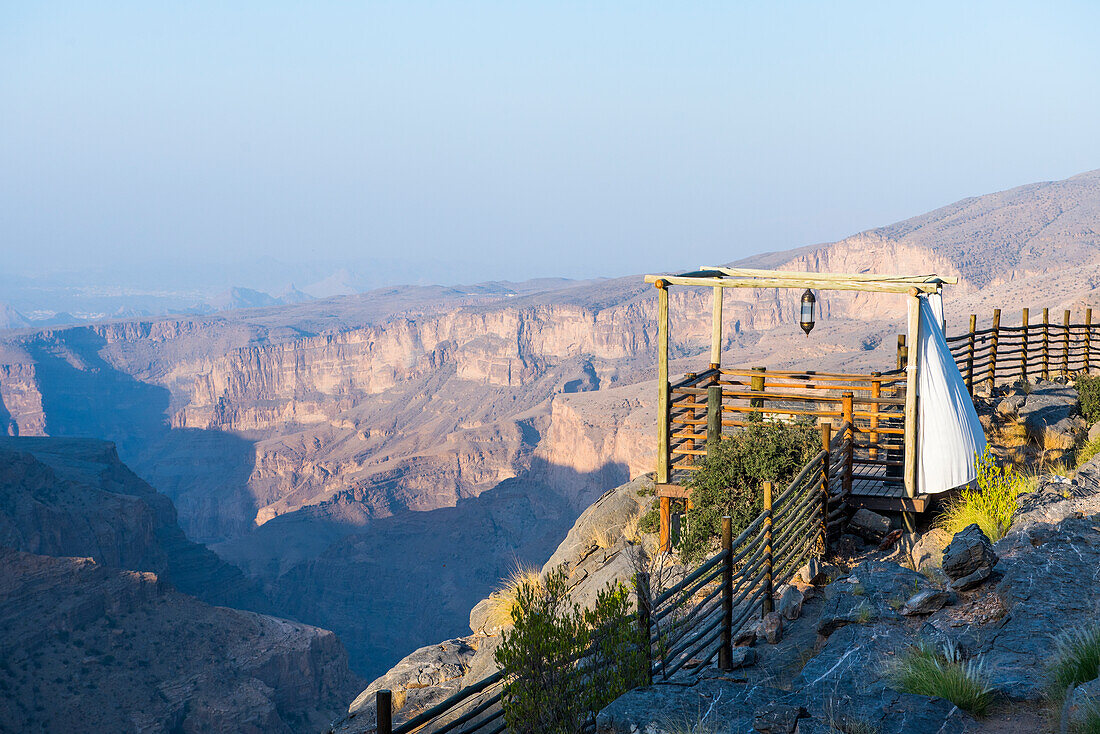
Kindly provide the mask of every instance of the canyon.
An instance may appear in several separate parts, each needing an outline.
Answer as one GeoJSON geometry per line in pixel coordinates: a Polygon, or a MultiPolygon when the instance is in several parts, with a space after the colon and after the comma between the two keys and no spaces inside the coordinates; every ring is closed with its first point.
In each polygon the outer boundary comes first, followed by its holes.
{"type": "MultiPolygon", "coordinates": [[[[654,291],[636,276],[580,282],[549,280],[456,287],[397,287],[295,304],[201,316],[122,320],[58,329],[13,328],[0,333],[0,433],[21,437],[89,437],[114,442],[120,459],[172,504],[194,561],[157,566],[186,594],[185,567],[216,562],[227,580],[223,603],[334,631],[346,645],[356,674],[373,678],[414,648],[466,632],[469,609],[516,565],[543,565],[579,514],[605,491],[651,470],[655,440],[653,363],[656,337],[654,291]]],[[[1100,303],[1100,171],[964,200],[923,215],[835,242],[749,257],[737,266],[819,271],[937,273],[961,278],[946,294],[949,329],[1005,303],[1072,309],[1100,303]]],[[[819,324],[808,339],[795,326],[797,293],[747,290],[725,294],[724,364],[886,370],[894,365],[894,335],[902,330],[903,306],[896,295],[819,293],[819,324]]],[[[698,369],[709,361],[710,293],[671,289],[674,374],[698,369]]],[[[32,546],[27,528],[51,523],[23,512],[0,539],[30,554],[95,557],[94,552],[32,546]]],[[[685,249],[684,270],[700,266],[685,249]]],[[[187,556],[165,545],[165,558],[187,556]]]]}

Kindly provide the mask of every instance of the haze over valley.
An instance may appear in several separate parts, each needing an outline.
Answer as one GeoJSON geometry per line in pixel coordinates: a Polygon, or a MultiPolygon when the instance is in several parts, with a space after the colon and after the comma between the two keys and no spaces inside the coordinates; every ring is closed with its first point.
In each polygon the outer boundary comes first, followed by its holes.
{"type": "MultiPolygon", "coordinates": [[[[8,330],[0,347],[0,424],[10,436],[93,437],[113,442],[122,461],[174,504],[183,532],[244,572],[256,590],[246,606],[335,631],[348,649],[353,670],[370,679],[414,647],[464,632],[469,609],[517,564],[542,564],[580,512],[604,491],[651,470],[654,444],[653,348],[655,336],[653,288],[633,275],[589,282],[553,280],[462,287],[402,286],[295,304],[203,315],[115,321],[80,327],[8,330]]],[[[1099,303],[1100,171],[1061,181],[1033,184],[956,203],[921,216],[832,243],[748,258],[746,266],[843,272],[934,272],[961,277],[947,295],[949,330],[973,310],[983,319],[1002,302],[1026,302],[1058,309],[1099,303]]],[[[840,368],[890,369],[901,310],[896,296],[821,293],[821,322],[809,340],[795,327],[795,294],[749,290],[726,295],[726,363],[780,367],[808,363],[840,368]]],[[[699,369],[709,337],[709,293],[672,290],[675,371],[699,369]]]]}

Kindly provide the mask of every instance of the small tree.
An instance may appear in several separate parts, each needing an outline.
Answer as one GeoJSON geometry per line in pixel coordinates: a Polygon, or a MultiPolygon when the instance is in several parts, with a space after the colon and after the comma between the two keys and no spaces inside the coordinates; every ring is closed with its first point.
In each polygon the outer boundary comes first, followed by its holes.
{"type": "Polygon", "coordinates": [[[708,454],[701,470],[695,473],[688,485],[691,489],[692,507],[687,512],[687,526],[680,548],[683,559],[690,563],[700,561],[714,546],[720,533],[722,516],[730,515],[734,536],[749,525],[763,510],[762,483],[768,481],[785,486],[821,448],[819,435],[811,423],[758,422],[749,424],[739,433],[723,437],[708,454]]]}
{"type": "Polygon", "coordinates": [[[518,589],[513,630],[506,631],[494,657],[507,675],[502,695],[505,722],[512,734],[572,734],[582,728],[601,708],[643,681],[644,663],[640,637],[632,624],[628,589],[620,583],[610,585],[599,594],[593,609],[585,610],[567,599],[567,571],[560,566],[549,573],[540,585],[526,581],[518,589]]]}

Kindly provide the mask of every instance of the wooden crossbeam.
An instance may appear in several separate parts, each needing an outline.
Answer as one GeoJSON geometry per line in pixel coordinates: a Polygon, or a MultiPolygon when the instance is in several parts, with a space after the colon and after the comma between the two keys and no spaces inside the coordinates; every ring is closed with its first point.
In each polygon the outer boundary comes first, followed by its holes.
{"type": "Polygon", "coordinates": [[[924,293],[936,293],[942,285],[938,282],[867,281],[835,280],[826,281],[807,278],[737,278],[722,276],[645,275],[645,282],[650,283],[662,282],[667,285],[678,285],[729,288],[811,288],[823,290],[877,292],[907,294],[912,287],[924,293]]]}
{"type": "Polygon", "coordinates": [[[712,273],[716,272],[735,277],[756,277],[804,280],[870,282],[881,282],[915,284],[939,283],[954,285],[958,283],[958,278],[953,276],[941,276],[936,274],[914,275],[896,275],[861,273],[857,274],[847,273],[827,273],[803,271],[784,271],[741,268],[731,268],[719,266],[702,266],[698,272],[712,273]]]}

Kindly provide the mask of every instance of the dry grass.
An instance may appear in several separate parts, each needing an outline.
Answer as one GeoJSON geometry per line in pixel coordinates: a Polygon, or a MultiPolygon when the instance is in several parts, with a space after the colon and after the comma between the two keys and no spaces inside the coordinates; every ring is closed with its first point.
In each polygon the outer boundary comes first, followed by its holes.
{"type": "Polygon", "coordinates": [[[613,527],[594,527],[590,540],[592,544],[601,549],[607,549],[612,548],[620,535],[613,527]]]}
{"type": "Polygon", "coordinates": [[[517,607],[517,597],[520,587],[525,584],[541,586],[542,582],[540,569],[533,567],[517,567],[502,583],[501,587],[489,596],[489,608],[486,622],[486,626],[490,628],[499,628],[510,627],[513,623],[513,612],[517,607]]]}
{"type": "Polygon", "coordinates": [[[623,536],[629,543],[637,545],[642,543],[642,534],[640,529],[641,523],[644,513],[640,511],[630,517],[623,526],[622,532],[623,536]]]}

